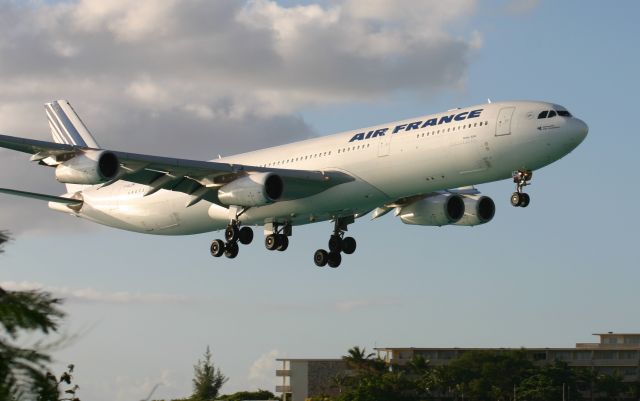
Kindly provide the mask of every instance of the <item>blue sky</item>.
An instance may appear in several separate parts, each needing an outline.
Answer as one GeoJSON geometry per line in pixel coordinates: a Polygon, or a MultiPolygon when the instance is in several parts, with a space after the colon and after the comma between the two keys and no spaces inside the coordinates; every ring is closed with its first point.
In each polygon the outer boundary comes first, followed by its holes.
{"type": "MultiPolygon", "coordinates": [[[[16,239],[1,258],[0,281],[40,283],[68,298],[66,332],[80,336],[55,354],[58,364],[75,363],[83,398],[97,400],[141,399],[155,383],[163,383],[154,396],[166,398],[189,394],[193,364],[210,345],[216,362],[231,379],[224,391],[272,386],[275,357],[340,357],[350,346],[567,346],[591,340],[591,333],[606,331],[637,332],[638,283],[640,278],[636,253],[638,217],[635,202],[640,195],[632,167],[639,145],[636,125],[639,59],[636,49],[638,2],[627,1],[610,8],[597,1],[535,2],[472,1],[469,13],[448,22],[445,31],[452,37],[475,43],[466,54],[467,65],[459,80],[442,85],[399,87],[341,101],[302,100],[300,106],[283,106],[278,115],[302,122],[309,134],[325,134],[492,100],[533,99],[555,101],[588,123],[591,132],[583,144],[563,160],[534,173],[531,207],[516,210],[507,203],[513,184],[507,180],[478,187],[497,202],[497,217],[489,224],[475,228],[406,226],[390,215],[372,223],[367,217],[350,227],[349,233],[358,239],[358,251],[335,270],[315,268],[311,257],[316,248],[324,247],[331,229],[329,222],[296,228],[287,253],[268,253],[261,244],[261,236],[235,260],[213,259],[208,253],[209,242],[221,233],[173,238],[140,235],[94,226],[87,222],[43,212],[44,204],[26,201],[2,206],[6,213],[23,207],[38,213],[27,229],[17,229],[16,239]]],[[[38,186],[19,185],[23,171],[33,172],[24,157],[10,158],[3,152],[3,180],[13,175],[12,185],[38,191],[38,186]]],[[[127,137],[104,137],[103,142],[127,148],[127,137]]],[[[29,136],[16,121],[1,131],[29,136]]],[[[35,90],[27,108],[39,109],[44,101],[35,90]]],[[[19,75],[0,69],[0,79],[9,81],[19,75]]],[[[33,118],[46,133],[43,112],[33,118]]],[[[90,98],[99,104],[102,94],[94,92],[90,98]]],[[[322,2],[326,8],[342,2],[322,2]]],[[[288,7],[301,3],[289,1],[281,5],[288,7]]],[[[229,141],[229,149],[241,146],[229,141]]],[[[226,149],[215,148],[211,156],[226,149]]]]}

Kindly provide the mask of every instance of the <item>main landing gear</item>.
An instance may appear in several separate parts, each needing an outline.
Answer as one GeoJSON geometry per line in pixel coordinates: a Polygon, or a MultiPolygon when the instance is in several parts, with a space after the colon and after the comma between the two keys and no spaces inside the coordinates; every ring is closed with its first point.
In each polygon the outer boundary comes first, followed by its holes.
{"type": "Polygon", "coordinates": [[[532,178],[532,170],[519,170],[513,174],[513,180],[516,184],[516,192],[513,193],[511,197],[511,202],[512,206],[517,207],[527,207],[530,202],[530,196],[526,193],[523,192],[523,188],[528,185],[529,185],[532,178]]]}
{"type": "Polygon", "coordinates": [[[230,222],[225,231],[225,238],[226,242],[220,239],[217,239],[212,242],[210,249],[212,256],[219,257],[223,255],[228,258],[234,258],[238,255],[239,249],[238,242],[244,245],[247,245],[251,243],[253,239],[253,230],[248,226],[240,227],[238,221],[234,219],[230,222]]]}
{"type": "Polygon", "coordinates": [[[322,249],[317,250],[314,255],[314,261],[317,266],[322,267],[328,264],[331,268],[337,268],[341,263],[342,258],[341,253],[350,254],[354,253],[356,249],[356,240],[351,237],[344,237],[344,232],[347,231],[347,226],[355,221],[352,215],[351,217],[341,218],[337,218],[335,221],[334,230],[328,242],[329,251],[322,249]]]}
{"type": "Polygon", "coordinates": [[[269,227],[272,227],[271,233],[265,236],[265,246],[267,250],[273,251],[275,250],[280,251],[284,251],[288,248],[289,244],[288,237],[291,235],[292,229],[290,224],[286,224],[282,225],[274,223],[269,227]]]}

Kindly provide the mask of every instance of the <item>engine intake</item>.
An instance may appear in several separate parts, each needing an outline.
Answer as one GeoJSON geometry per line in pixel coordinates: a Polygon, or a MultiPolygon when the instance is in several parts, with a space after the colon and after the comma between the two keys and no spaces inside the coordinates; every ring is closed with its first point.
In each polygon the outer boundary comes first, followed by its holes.
{"type": "Polygon", "coordinates": [[[218,192],[218,198],[222,204],[247,207],[263,206],[275,202],[281,198],[284,190],[284,184],[281,177],[272,173],[255,173],[239,178],[221,187],[218,192]]]}
{"type": "Polygon", "coordinates": [[[400,208],[398,214],[403,223],[415,225],[434,226],[441,226],[455,223],[463,217],[465,212],[465,203],[461,195],[453,194],[440,194],[418,200],[400,208]]]}
{"type": "Polygon", "coordinates": [[[495,214],[495,203],[490,197],[484,196],[464,195],[465,212],[463,217],[453,224],[463,226],[473,226],[487,223],[492,220],[495,214]]]}
{"type": "Polygon", "coordinates": [[[63,183],[89,185],[93,185],[106,182],[116,177],[119,170],[119,161],[116,155],[108,151],[100,150],[89,150],[77,155],[70,159],[60,164],[56,167],[55,176],[58,181],[63,183]]]}

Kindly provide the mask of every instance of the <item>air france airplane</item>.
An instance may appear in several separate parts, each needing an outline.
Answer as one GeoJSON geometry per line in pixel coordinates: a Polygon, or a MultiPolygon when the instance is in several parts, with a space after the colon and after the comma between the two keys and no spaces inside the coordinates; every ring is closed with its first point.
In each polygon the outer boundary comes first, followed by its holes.
{"type": "Polygon", "coordinates": [[[339,267],[343,254],[352,254],[356,249],[356,241],[345,234],[348,225],[370,212],[374,220],[391,211],[405,224],[432,226],[454,225],[471,226],[487,223],[494,217],[495,205],[492,199],[479,193],[473,185],[511,178],[517,186],[510,199],[513,206],[526,208],[531,198],[522,189],[531,182],[532,172],[566,156],[585,139],[589,127],[563,107],[549,102],[525,101],[489,103],[288,144],[208,161],[198,161],[129,153],[101,148],[68,102],[60,100],[46,104],[45,109],[54,142],[50,142],[0,135],[0,147],[31,154],[31,160],[55,169],[56,180],[66,184],[67,192],[59,197],[4,188],[0,192],[47,201],[51,209],[116,228],[150,234],[185,235],[225,229],[225,240],[214,239],[209,250],[214,257],[236,258],[240,244],[250,244],[253,238],[252,226],[264,226],[266,249],[281,251],[287,250],[293,226],[325,221],[334,222],[327,250],[320,249],[313,254],[316,266],[339,267]]]}

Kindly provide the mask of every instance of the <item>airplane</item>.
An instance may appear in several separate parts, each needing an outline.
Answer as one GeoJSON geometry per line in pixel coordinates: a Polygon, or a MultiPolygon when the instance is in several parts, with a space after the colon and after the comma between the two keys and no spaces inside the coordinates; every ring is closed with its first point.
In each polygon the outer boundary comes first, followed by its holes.
{"type": "Polygon", "coordinates": [[[471,226],[488,223],[495,215],[495,202],[475,189],[476,184],[512,178],[516,187],[509,202],[516,207],[528,207],[531,197],[522,190],[531,183],[533,171],[557,161],[575,149],[587,136],[588,126],[560,105],[541,101],[493,102],[301,141],[207,161],[180,159],[102,149],[67,100],[57,100],[44,105],[54,142],[0,135],[0,147],[31,154],[30,160],[55,169],[55,178],[66,185],[67,193],[58,196],[1,188],[0,192],[47,201],[51,209],[116,228],[148,234],[183,235],[225,230],[224,238],[211,242],[210,251],[214,257],[236,258],[240,244],[247,245],[253,241],[253,226],[263,226],[267,250],[285,251],[288,247],[293,226],[328,221],[334,222],[327,249],[319,249],[313,254],[316,266],[339,267],[343,254],[352,254],[356,249],[356,239],[345,235],[349,225],[369,213],[376,219],[392,211],[405,224],[432,226],[454,225],[471,226]]]}

